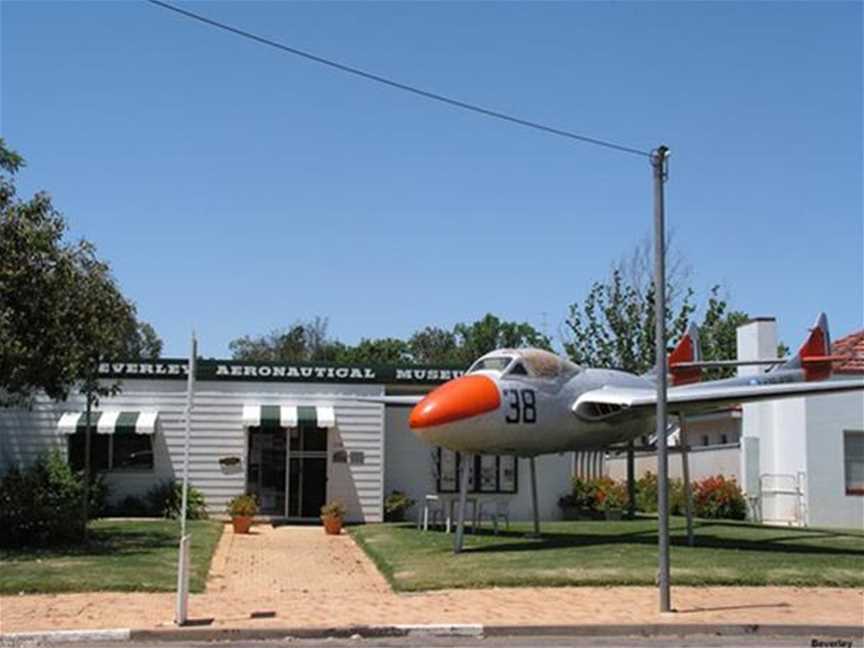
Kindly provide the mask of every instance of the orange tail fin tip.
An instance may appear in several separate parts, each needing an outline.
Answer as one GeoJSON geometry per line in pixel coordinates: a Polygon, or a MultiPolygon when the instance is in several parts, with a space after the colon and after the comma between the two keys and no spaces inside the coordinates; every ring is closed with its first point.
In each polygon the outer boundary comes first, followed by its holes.
{"type": "Polygon", "coordinates": [[[810,334],[798,351],[798,356],[807,381],[825,380],[832,375],[833,363],[837,358],[830,355],[830,338],[827,323],[827,318],[824,313],[819,316],[814,327],[810,330],[810,334]]]}
{"type": "Polygon", "coordinates": [[[675,367],[679,363],[697,362],[701,360],[701,352],[699,340],[698,327],[695,323],[691,323],[686,332],[669,356],[669,364],[671,376],[671,382],[673,386],[683,385],[695,383],[701,381],[702,371],[701,367],[675,367]]]}

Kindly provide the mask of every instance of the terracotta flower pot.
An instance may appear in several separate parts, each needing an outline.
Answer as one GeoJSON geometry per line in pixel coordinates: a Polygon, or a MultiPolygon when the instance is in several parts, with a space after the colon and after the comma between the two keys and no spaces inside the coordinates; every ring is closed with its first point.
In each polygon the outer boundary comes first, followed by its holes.
{"type": "Polygon", "coordinates": [[[338,535],[341,533],[342,525],[342,518],[338,516],[323,516],[322,519],[324,525],[325,533],[329,535],[338,535]]]}
{"type": "Polygon", "coordinates": [[[253,516],[232,516],[232,521],[233,529],[235,534],[248,534],[253,521],[253,516]]]}

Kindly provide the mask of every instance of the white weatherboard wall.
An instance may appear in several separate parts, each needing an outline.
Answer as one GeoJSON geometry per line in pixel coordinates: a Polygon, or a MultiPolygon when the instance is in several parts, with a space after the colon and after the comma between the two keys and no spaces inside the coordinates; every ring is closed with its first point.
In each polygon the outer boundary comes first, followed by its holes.
{"type": "MultiPolygon", "coordinates": [[[[390,407],[386,412],[385,461],[385,493],[395,490],[403,491],[418,503],[408,512],[409,519],[416,520],[425,495],[436,493],[436,482],[433,469],[435,447],[424,443],[410,431],[408,424],[409,408],[390,407]]],[[[570,491],[570,483],[572,456],[568,453],[561,455],[543,455],[536,460],[539,511],[542,520],[560,520],[560,510],[557,504],[558,497],[570,491]]],[[[518,493],[511,495],[482,495],[486,498],[509,499],[510,520],[530,521],[533,517],[531,498],[530,467],[527,459],[518,459],[518,493]]]]}
{"type": "MultiPolygon", "coordinates": [[[[336,427],[328,431],[328,456],[336,448],[363,453],[363,464],[333,464],[329,462],[328,499],[340,499],[347,508],[346,520],[373,522],[383,519],[383,418],[380,406],[332,399],[333,395],[381,395],[383,386],[368,385],[210,381],[198,380],[196,390],[190,441],[190,484],[201,491],[211,514],[221,514],[232,497],[245,491],[247,459],[247,433],[242,424],[242,405],[333,405],[336,412],[336,427]],[[230,456],[241,457],[241,465],[223,469],[218,459],[230,456]]],[[[150,471],[113,471],[106,474],[113,502],[129,495],[140,496],[161,480],[182,478],[186,393],[186,380],[126,380],[120,395],[102,399],[101,408],[134,410],[155,409],[159,411],[159,424],[154,439],[154,469],[150,471]]],[[[57,448],[66,455],[66,438],[57,431],[57,423],[63,412],[84,411],[83,398],[73,398],[62,404],[39,398],[32,411],[0,409],[0,469],[13,465],[27,465],[48,449],[57,448]]]]}
{"type": "Polygon", "coordinates": [[[806,490],[808,523],[813,526],[827,526],[864,530],[864,495],[846,495],[844,467],[844,431],[864,431],[864,394],[859,392],[807,399],[806,413],[807,421],[806,453],[808,465],[806,490]]]}

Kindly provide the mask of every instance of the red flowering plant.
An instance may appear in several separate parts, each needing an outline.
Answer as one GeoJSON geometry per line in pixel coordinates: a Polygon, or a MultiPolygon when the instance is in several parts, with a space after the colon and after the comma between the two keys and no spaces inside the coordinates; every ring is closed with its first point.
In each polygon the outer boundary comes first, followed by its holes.
{"type": "Polygon", "coordinates": [[[617,510],[625,508],[628,503],[628,495],[626,486],[623,482],[619,482],[607,477],[602,477],[594,480],[595,492],[595,503],[598,508],[604,510],[617,510]]]}
{"type": "Polygon", "coordinates": [[[693,493],[695,516],[712,519],[744,519],[746,515],[746,501],[742,492],[734,478],[728,479],[721,475],[717,475],[702,480],[694,484],[693,493]]]}

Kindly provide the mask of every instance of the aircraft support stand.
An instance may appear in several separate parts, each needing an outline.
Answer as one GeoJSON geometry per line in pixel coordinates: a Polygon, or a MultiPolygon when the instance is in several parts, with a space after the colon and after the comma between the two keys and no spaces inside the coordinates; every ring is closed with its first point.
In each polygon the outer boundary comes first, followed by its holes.
{"type": "Polygon", "coordinates": [[[531,483],[532,503],[534,528],[532,536],[535,537],[540,537],[540,527],[538,503],[537,487],[535,457],[531,456],[529,459],[531,483]]]}
{"type": "Polygon", "coordinates": [[[693,531],[693,500],[689,466],[689,442],[687,432],[686,416],[679,414],[679,425],[681,449],[682,467],[682,473],[684,485],[686,514],[686,522],[687,540],[688,546],[694,546],[695,542],[693,531]]]}
{"type": "Polygon", "coordinates": [[[635,517],[636,509],[635,455],[635,444],[633,440],[630,440],[627,445],[626,459],[628,503],[627,510],[627,517],[631,519],[635,517]]]}
{"type": "Polygon", "coordinates": [[[460,481],[460,491],[456,531],[454,535],[454,554],[461,553],[463,548],[465,515],[465,511],[467,504],[467,496],[469,473],[469,468],[473,455],[463,454],[460,463],[461,470],[460,481]]]}

